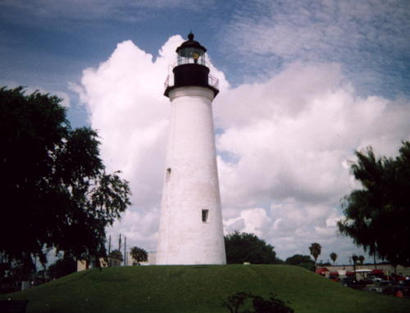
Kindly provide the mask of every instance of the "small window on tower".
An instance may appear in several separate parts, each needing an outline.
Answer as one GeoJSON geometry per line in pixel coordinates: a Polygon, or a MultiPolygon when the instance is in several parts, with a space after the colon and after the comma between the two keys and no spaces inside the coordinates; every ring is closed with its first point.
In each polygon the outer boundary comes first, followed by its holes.
{"type": "Polygon", "coordinates": [[[202,222],[205,223],[207,222],[208,218],[209,210],[205,209],[203,210],[202,211],[202,222]]]}
{"type": "Polygon", "coordinates": [[[166,173],[166,182],[168,182],[171,174],[171,168],[167,168],[166,173]]]}

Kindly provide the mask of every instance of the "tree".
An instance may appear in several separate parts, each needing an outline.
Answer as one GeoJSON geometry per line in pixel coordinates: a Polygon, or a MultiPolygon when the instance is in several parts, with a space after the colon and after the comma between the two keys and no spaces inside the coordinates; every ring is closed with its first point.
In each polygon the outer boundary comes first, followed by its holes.
{"type": "Polygon", "coordinates": [[[259,239],[256,235],[247,233],[241,233],[237,232],[225,236],[225,245],[227,260],[227,264],[240,264],[245,262],[249,262],[255,264],[272,264],[277,263],[280,261],[276,258],[276,254],[273,247],[265,242],[264,240],[259,239]]]}
{"type": "Polygon", "coordinates": [[[338,222],[339,231],[343,234],[352,238],[355,244],[362,247],[372,255],[386,259],[394,265],[401,264],[406,266],[410,265],[410,245],[406,242],[410,235],[410,229],[407,224],[410,219],[410,175],[410,142],[403,142],[396,158],[376,157],[371,147],[364,152],[356,152],[357,162],[352,164],[351,169],[354,176],[361,184],[362,188],[353,191],[342,200],[342,206],[345,218],[338,222]]]}
{"type": "Polygon", "coordinates": [[[138,247],[133,247],[132,249],[131,247],[130,253],[132,257],[136,262],[138,264],[141,262],[147,261],[148,257],[148,256],[147,252],[143,249],[138,247]]]}
{"type": "Polygon", "coordinates": [[[361,266],[362,265],[363,265],[365,258],[363,255],[359,255],[361,256],[358,256],[358,260],[361,266]]]}
{"type": "Polygon", "coordinates": [[[124,261],[123,260],[123,256],[121,252],[122,251],[115,249],[117,250],[113,250],[109,255],[110,258],[113,259],[118,260],[120,262],[124,261]]]}
{"type": "Polygon", "coordinates": [[[338,256],[335,252],[332,252],[330,255],[330,259],[331,259],[333,263],[335,263],[338,256]]]}
{"type": "Polygon", "coordinates": [[[321,253],[321,246],[320,244],[315,242],[316,243],[312,243],[309,248],[310,252],[310,253],[313,257],[315,261],[315,267],[316,265],[317,259],[318,257],[321,253]]]}
{"type": "Polygon", "coordinates": [[[286,259],[285,262],[287,264],[300,266],[312,271],[314,271],[315,266],[314,262],[309,255],[304,255],[296,254],[286,259]]]}
{"type": "Polygon", "coordinates": [[[99,143],[97,133],[89,127],[72,129],[66,117],[66,109],[60,105],[61,100],[54,96],[35,92],[27,96],[22,87],[7,90],[4,86],[0,91],[0,193],[3,205],[2,216],[0,220],[0,254],[10,266],[22,263],[28,273],[34,270],[34,258],[38,258],[43,265],[47,262],[47,251],[53,248],[58,252],[63,250],[65,255],[84,259],[97,258],[105,254],[105,227],[113,223],[126,208],[129,203],[129,184],[119,176],[119,172],[107,173],[99,154],[99,143]]]}

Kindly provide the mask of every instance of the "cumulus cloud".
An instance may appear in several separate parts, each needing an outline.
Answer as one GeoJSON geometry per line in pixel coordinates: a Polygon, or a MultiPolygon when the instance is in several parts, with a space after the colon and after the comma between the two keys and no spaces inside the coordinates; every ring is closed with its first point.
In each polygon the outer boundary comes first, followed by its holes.
{"type": "Polygon", "coordinates": [[[225,215],[237,230],[244,231],[255,228],[249,227],[242,215],[246,208],[259,207],[269,208],[262,236],[275,246],[281,256],[305,250],[311,242],[316,241],[329,248],[337,244],[343,246],[344,239],[337,236],[336,222],[341,216],[339,200],[357,185],[349,174],[349,163],[354,160],[353,152],[372,145],[379,154],[394,155],[403,140],[409,139],[410,126],[407,122],[410,117],[409,102],[406,106],[403,101],[389,101],[380,97],[372,96],[363,98],[357,95],[351,83],[343,75],[339,64],[305,64],[297,62],[291,64],[284,70],[264,83],[239,86],[220,95],[215,104],[215,114],[218,127],[225,130],[217,136],[217,147],[220,153],[219,164],[223,207],[228,209],[225,215]]]}
{"type": "MultiPolygon", "coordinates": [[[[360,97],[337,63],[311,63],[293,62],[277,74],[272,74],[268,80],[257,84],[245,84],[231,89],[223,73],[212,66],[213,74],[220,79],[221,91],[213,104],[217,134],[218,161],[225,232],[237,230],[254,233],[274,246],[280,257],[284,258],[297,253],[307,254],[310,243],[316,241],[322,244],[324,260],[332,250],[345,257],[355,249],[351,241],[336,235],[336,222],[340,217],[339,200],[355,186],[349,174],[349,164],[355,150],[372,145],[379,154],[394,154],[401,141],[410,137],[410,106],[406,100],[394,101],[375,96],[360,97]]],[[[97,67],[85,69],[80,85],[74,87],[88,108],[92,127],[97,129],[101,138],[103,159],[111,170],[120,169],[131,184],[133,204],[129,210],[111,230],[112,234],[124,233],[129,239],[129,245],[139,245],[149,250],[155,250],[158,223],[169,109],[168,99],[163,96],[163,84],[170,65],[175,62],[174,50],[182,41],[181,36],[173,36],[161,48],[156,58],[144,52],[130,41],[120,43],[109,58],[97,67]]]]}
{"type": "Polygon", "coordinates": [[[108,230],[114,243],[114,247],[116,247],[115,243],[120,234],[127,238],[127,247],[130,248],[134,246],[138,246],[150,251],[155,251],[156,246],[155,245],[157,238],[158,223],[159,209],[152,209],[150,210],[127,210],[121,220],[117,220],[108,230]]]}
{"type": "Polygon", "coordinates": [[[257,205],[262,200],[296,198],[308,202],[326,202],[331,201],[349,188],[349,179],[345,164],[352,156],[352,151],[372,145],[381,153],[391,153],[409,133],[410,128],[405,122],[410,113],[409,108],[379,97],[357,98],[351,85],[343,79],[339,66],[332,64],[305,65],[296,62],[267,82],[253,85],[244,85],[225,93],[219,98],[215,107],[217,126],[226,130],[217,137],[217,149],[237,156],[237,161],[233,162],[221,160],[221,175],[223,183],[225,201],[230,206],[240,201],[254,201],[248,205],[257,205]],[[258,192],[262,194],[250,199],[249,195],[258,192]],[[246,179],[246,185],[242,184],[241,178],[246,179]]]}
{"type": "Polygon", "coordinates": [[[267,226],[269,226],[271,221],[264,208],[251,208],[239,211],[239,216],[225,220],[225,233],[230,233],[239,230],[243,232],[252,233],[260,237],[264,235],[267,231],[267,226]]]}
{"type": "Polygon", "coordinates": [[[89,68],[84,71],[80,86],[76,86],[76,90],[80,92],[80,99],[86,104],[89,111],[91,126],[97,130],[102,140],[102,148],[101,153],[107,167],[111,170],[120,169],[123,173],[124,177],[132,182],[132,200],[134,207],[141,209],[150,209],[157,206],[161,191],[162,174],[162,167],[166,142],[166,130],[168,119],[169,107],[167,99],[163,95],[163,85],[168,71],[168,67],[173,61],[170,53],[183,39],[179,36],[174,36],[167,41],[159,52],[159,55],[154,62],[153,56],[144,52],[130,41],[125,41],[119,44],[108,60],[100,64],[98,68],[89,68]]]}

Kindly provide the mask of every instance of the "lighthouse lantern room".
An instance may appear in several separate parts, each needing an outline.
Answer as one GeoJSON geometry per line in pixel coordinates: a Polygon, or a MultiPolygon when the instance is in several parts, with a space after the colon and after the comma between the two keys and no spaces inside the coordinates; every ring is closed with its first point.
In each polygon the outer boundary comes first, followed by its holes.
{"type": "Polygon", "coordinates": [[[190,63],[205,65],[205,58],[206,48],[204,47],[198,42],[194,40],[194,36],[191,32],[188,36],[188,41],[186,41],[179,47],[178,47],[176,51],[178,55],[178,65],[190,63]]]}
{"type": "Polygon", "coordinates": [[[173,68],[174,84],[170,85],[167,84],[164,95],[168,97],[171,90],[175,88],[186,86],[200,86],[210,88],[214,93],[215,97],[219,91],[217,88],[218,83],[216,79],[209,73],[210,71],[206,64],[206,48],[197,41],[194,40],[194,36],[191,32],[188,36],[188,40],[183,43],[176,50],[177,56],[177,65],[173,68]]]}

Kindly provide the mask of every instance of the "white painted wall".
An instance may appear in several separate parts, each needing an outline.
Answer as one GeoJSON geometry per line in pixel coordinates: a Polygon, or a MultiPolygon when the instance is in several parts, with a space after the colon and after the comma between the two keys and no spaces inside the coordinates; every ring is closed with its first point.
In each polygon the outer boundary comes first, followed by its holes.
{"type": "Polygon", "coordinates": [[[212,110],[212,101],[215,95],[211,89],[202,87],[180,87],[170,91],[169,96],[171,103],[171,112],[166,164],[164,179],[159,237],[156,259],[156,264],[225,264],[226,260],[224,242],[215,146],[212,110]],[[209,210],[207,222],[202,222],[202,210],[209,210]]]}

